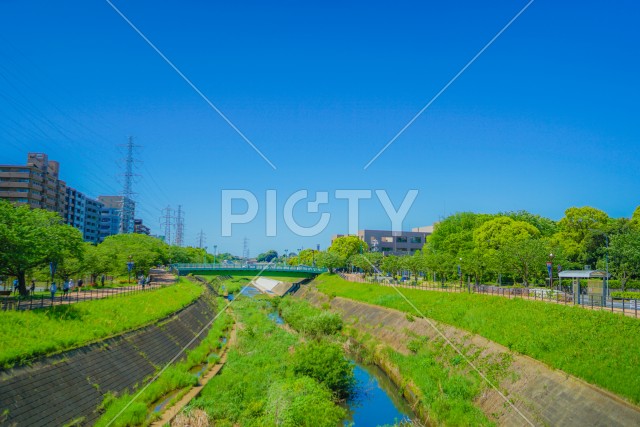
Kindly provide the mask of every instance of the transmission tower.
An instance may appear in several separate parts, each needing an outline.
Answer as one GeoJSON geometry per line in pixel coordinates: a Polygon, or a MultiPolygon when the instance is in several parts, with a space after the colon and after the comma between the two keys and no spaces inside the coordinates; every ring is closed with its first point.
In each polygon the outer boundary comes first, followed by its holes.
{"type": "Polygon", "coordinates": [[[173,211],[170,206],[168,206],[162,210],[163,215],[160,219],[160,224],[164,231],[165,241],[168,245],[172,243],[171,238],[171,232],[173,225],[173,211]]]}
{"type": "Polygon", "coordinates": [[[123,198],[120,213],[121,218],[120,225],[120,233],[133,233],[134,227],[135,207],[133,185],[134,177],[138,176],[134,171],[135,163],[138,162],[134,157],[134,149],[140,147],[134,144],[132,135],[130,136],[127,143],[128,144],[120,145],[126,149],[126,156],[124,160],[125,164],[125,171],[123,175],[124,179],[122,193],[123,198]]]}
{"type": "Polygon", "coordinates": [[[245,237],[243,240],[243,258],[248,259],[250,254],[249,251],[249,239],[245,237]]]}
{"type": "Polygon", "coordinates": [[[175,245],[182,247],[184,242],[184,213],[182,210],[181,204],[178,207],[176,219],[176,232],[175,245]]]}
{"type": "Polygon", "coordinates": [[[197,237],[199,244],[198,242],[198,247],[202,249],[203,248],[205,247],[206,241],[206,236],[202,229],[198,234],[198,237],[197,237]]]}

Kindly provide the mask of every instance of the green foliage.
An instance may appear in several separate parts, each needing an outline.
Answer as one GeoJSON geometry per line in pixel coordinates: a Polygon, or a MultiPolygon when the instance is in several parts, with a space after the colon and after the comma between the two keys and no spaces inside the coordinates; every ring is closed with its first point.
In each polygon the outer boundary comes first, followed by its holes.
{"type": "Polygon", "coordinates": [[[202,288],[185,280],[181,280],[178,284],[140,294],[77,303],[70,305],[56,306],[51,309],[3,312],[0,318],[0,340],[3,344],[0,348],[0,366],[7,366],[17,362],[24,362],[34,357],[72,348],[128,330],[141,326],[170,314],[185,306],[202,294],[202,288]]]}
{"type": "Polygon", "coordinates": [[[83,244],[81,232],[73,227],[63,224],[61,217],[56,213],[38,209],[32,209],[27,206],[15,206],[8,202],[0,199],[0,275],[14,276],[18,278],[20,287],[20,293],[26,296],[25,276],[28,270],[45,266],[50,262],[62,262],[71,257],[81,257],[83,244]]]}
{"type": "Polygon", "coordinates": [[[278,258],[278,254],[277,251],[273,250],[268,250],[267,252],[259,254],[256,259],[257,262],[270,262],[273,260],[278,258]]]}
{"type": "Polygon", "coordinates": [[[623,292],[617,291],[619,292],[611,292],[611,297],[614,298],[618,298],[633,299],[640,300],[640,292],[623,292]]]}
{"type": "Polygon", "coordinates": [[[131,259],[135,264],[134,271],[147,275],[151,267],[164,263],[168,258],[168,245],[156,238],[141,234],[120,234],[107,237],[98,247],[98,251],[102,260],[107,264],[110,272],[119,275],[127,275],[127,262],[131,259]]]}
{"type": "Polygon", "coordinates": [[[364,253],[368,251],[368,245],[357,236],[342,236],[334,239],[328,250],[329,253],[334,254],[345,260],[359,253],[364,253]]]}
{"type": "Polygon", "coordinates": [[[622,291],[624,290],[627,282],[630,277],[640,275],[640,231],[632,230],[627,233],[615,235],[612,238],[610,244],[610,262],[609,266],[611,271],[620,279],[622,291]]]}
{"type": "Polygon", "coordinates": [[[342,399],[349,396],[355,383],[353,372],[353,364],[345,358],[342,347],[338,344],[325,341],[310,341],[301,344],[297,347],[292,361],[293,371],[296,375],[313,378],[324,384],[338,397],[342,399]]]}
{"type": "Polygon", "coordinates": [[[331,272],[338,268],[344,267],[347,259],[333,252],[327,252],[323,251],[318,253],[317,258],[317,265],[322,268],[327,268],[331,272]]]}
{"type": "Polygon", "coordinates": [[[483,214],[479,214],[468,212],[462,212],[450,216],[435,225],[434,233],[427,237],[427,246],[431,252],[444,252],[455,257],[458,253],[473,250],[473,231],[483,223],[493,218],[493,215],[483,214]]]}
{"type": "Polygon", "coordinates": [[[306,426],[334,426],[346,416],[346,411],[334,403],[331,392],[327,386],[309,377],[299,377],[294,375],[291,365],[291,352],[297,352],[296,348],[299,338],[279,327],[267,318],[265,302],[253,299],[239,299],[234,304],[234,311],[238,320],[244,327],[238,331],[238,344],[229,351],[227,361],[223,370],[206,385],[201,394],[190,406],[204,409],[209,415],[212,425],[227,426],[301,425],[306,426]]]}
{"type": "Polygon", "coordinates": [[[341,318],[338,314],[318,309],[314,307],[306,301],[285,297],[280,302],[278,307],[282,318],[296,330],[312,337],[318,337],[335,335],[343,329],[343,322],[341,318]]]}
{"type": "MultiPolygon", "coordinates": [[[[640,404],[640,340],[628,338],[640,336],[640,322],[636,319],[599,311],[585,310],[584,308],[478,294],[455,294],[405,289],[401,292],[408,298],[428,317],[478,334],[520,353],[531,357],[628,398],[640,404]]],[[[339,296],[409,312],[413,309],[389,287],[347,282],[337,276],[325,274],[316,279],[319,290],[326,294],[334,293],[339,296]]]]}

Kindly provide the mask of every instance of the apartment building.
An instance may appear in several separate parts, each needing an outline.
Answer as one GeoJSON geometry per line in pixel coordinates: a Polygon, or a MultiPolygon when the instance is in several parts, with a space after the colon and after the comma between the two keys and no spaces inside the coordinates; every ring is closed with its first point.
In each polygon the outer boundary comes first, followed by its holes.
{"type": "Polygon", "coordinates": [[[135,202],[127,197],[121,196],[99,196],[97,200],[104,204],[103,212],[109,219],[109,221],[105,221],[103,217],[100,223],[104,225],[107,222],[114,223],[114,219],[113,215],[117,215],[119,218],[117,230],[116,232],[110,234],[120,234],[133,233],[134,231],[135,202]]]}
{"type": "Polygon", "coordinates": [[[59,213],[64,219],[66,211],[65,199],[66,195],[66,183],[59,179],[60,164],[56,161],[50,160],[45,153],[28,153],[26,165],[0,165],[0,199],[4,199],[17,204],[22,204],[59,213]]]}
{"type": "Polygon", "coordinates": [[[100,231],[101,211],[104,206],[101,202],[87,197],[85,207],[84,240],[91,243],[96,244],[100,243],[102,241],[100,237],[100,231]]]}

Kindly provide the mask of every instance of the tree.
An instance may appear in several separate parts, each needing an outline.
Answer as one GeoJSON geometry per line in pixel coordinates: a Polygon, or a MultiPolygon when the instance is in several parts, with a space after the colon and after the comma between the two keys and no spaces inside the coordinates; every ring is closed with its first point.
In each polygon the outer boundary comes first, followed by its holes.
{"type": "Polygon", "coordinates": [[[591,207],[571,207],[565,211],[565,215],[558,223],[558,232],[553,236],[556,243],[562,246],[569,260],[583,265],[587,264],[594,265],[597,260],[597,252],[598,248],[604,245],[604,234],[593,231],[595,230],[606,233],[610,219],[606,213],[598,209],[591,207]]]}
{"type": "Polygon", "coordinates": [[[80,231],[62,223],[62,218],[56,213],[38,209],[32,209],[26,206],[16,206],[4,201],[0,201],[0,274],[15,276],[18,280],[20,294],[24,296],[28,295],[25,282],[25,276],[28,270],[45,266],[50,262],[62,263],[66,256],[79,256],[83,242],[80,231]]]}
{"type": "Polygon", "coordinates": [[[385,272],[395,277],[401,269],[401,263],[399,257],[394,255],[390,255],[384,257],[381,263],[381,269],[385,272]]]}
{"type": "Polygon", "coordinates": [[[460,253],[472,250],[474,245],[473,240],[473,234],[474,230],[485,222],[493,218],[495,215],[482,214],[478,214],[470,212],[462,212],[450,216],[435,225],[434,233],[427,237],[427,247],[430,251],[439,252],[446,252],[453,257],[460,253]]]}
{"type": "Polygon", "coordinates": [[[535,277],[543,277],[543,273],[551,251],[549,243],[543,239],[531,239],[515,240],[506,245],[503,249],[505,257],[505,263],[510,272],[516,276],[521,277],[525,286],[528,286],[535,277]]]}
{"type": "Polygon", "coordinates": [[[523,210],[519,211],[502,213],[499,215],[509,217],[514,220],[527,222],[537,228],[542,236],[549,237],[553,235],[557,230],[557,226],[556,222],[548,218],[543,217],[523,210]]]}
{"type": "Polygon", "coordinates": [[[474,248],[474,250],[461,254],[462,261],[460,261],[461,265],[461,272],[470,276],[474,278],[475,284],[478,285],[482,280],[482,278],[486,270],[486,259],[480,250],[474,248]]]}
{"type": "Polygon", "coordinates": [[[615,235],[611,238],[609,249],[609,265],[610,269],[620,281],[623,292],[629,278],[640,275],[640,230],[632,230],[627,233],[615,235]]]}
{"type": "Polygon", "coordinates": [[[425,254],[425,263],[428,269],[436,273],[443,284],[450,277],[455,273],[457,264],[456,259],[454,256],[447,252],[439,252],[427,251],[425,254]]]}
{"type": "Polygon", "coordinates": [[[473,231],[473,240],[477,248],[481,250],[494,249],[499,250],[510,242],[532,238],[540,236],[540,231],[535,227],[527,222],[521,221],[517,221],[505,216],[499,216],[485,222],[473,231]]]}
{"type": "Polygon", "coordinates": [[[630,222],[631,226],[637,230],[640,230],[640,206],[638,206],[634,211],[630,222]]]}
{"type": "Polygon", "coordinates": [[[272,249],[258,255],[256,259],[257,262],[265,262],[269,263],[273,260],[278,258],[278,252],[272,249]]]}
{"type": "Polygon", "coordinates": [[[335,269],[344,267],[346,260],[340,256],[335,253],[331,252],[319,252],[317,258],[317,266],[328,269],[330,273],[333,273],[335,269]]]}
{"type": "Polygon", "coordinates": [[[359,253],[363,253],[368,251],[368,247],[367,243],[363,241],[357,236],[342,236],[337,238],[336,238],[328,249],[328,252],[333,253],[341,257],[346,260],[352,256],[359,253]]]}
{"type": "Polygon", "coordinates": [[[121,234],[107,237],[98,247],[101,256],[109,265],[109,271],[116,275],[123,275],[127,274],[127,262],[131,259],[135,264],[134,269],[136,273],[142,274],[146,275],[153,266],[165,263],[168,259],[168,247],[165,243],[158,239],[153,237],[140,234],[121,234]]]}

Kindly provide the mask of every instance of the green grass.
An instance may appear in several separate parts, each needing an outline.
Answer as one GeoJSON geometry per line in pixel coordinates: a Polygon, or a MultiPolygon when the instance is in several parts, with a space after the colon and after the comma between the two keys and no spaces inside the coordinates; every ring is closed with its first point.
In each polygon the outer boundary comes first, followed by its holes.
{"type": "Polygon", "coordinates": [[[132,329],[145,325],[168,315],[189,304],[202,294],[203,288],[182,278],[178,284],[143,293],[58,306],[48,309],[24,311],[12,311],[0,312],[0,366],[7,368],[15,364],[22,364],[37,356],[46,355],[77,347],[132,329]]]}
{"type": "MultiPolygon", "coordinates": [[[[607,312],[593,311],[571,306],[477,294],[454,294],[402,288],[401,292],[428,317],[476,333],[505,346],[519,353],[524,354],[630,399],[635,403],[640,403],[640,320],[607,312]]],[[[339,296],[396,309],[415,314],[415,312],[393,288],[375,285],[348,282],[335,275],[323,274],[315,280],[319,290],[331,296],[339,296]]]]}
{"type": "Polygon", "coordinates": [[[191,408],[199,408],[207,411],[212,425],[221,426],[321,426],[336,427],[346,414],[345,410],[334,403],[333,395],[326,385],[308,376],[295,374],[292,366],[300,341],[300,337],[277,327],[275,323],[267,318],[268,303],[258,299],[238,299],[232,307],[242,327],[239,331],[237,346],[229,351],[227,362],[223,370],[206,385],[199,398],[190,404],[191,408]]]}
{"type": "MultiPolygon", "coordinates": [[[[101,418],[96,422],[95,426],[106,426],[113,420],[112,426],[117,427],[148,425],[160,416],[154,412],[149,417],[149,408],[154,403],[175,391],[183,391],[177,394],[171,399],[172,403],[176,401],[191,387],[197,384],[198,380],[194,373],[190,373],[191,369],[204,363],[215,364],[219,359],[219,354],[222,347],[221,338],[228,336],[228,331],[233,323],[232,318],[225,312],[220,315],[213,324],[206,337],[195,349],[186,352],[186,359],[168,368],[160,375],[156,381],[147,387],[133,403],[129,404],[135,395],[125,394],[117,398],[111,395],[106,398],[102,405],[105,411],[101,418]]],[[[218,302],[218,312],[224,305],[224,301],[219,297],[218,302]]]]}

